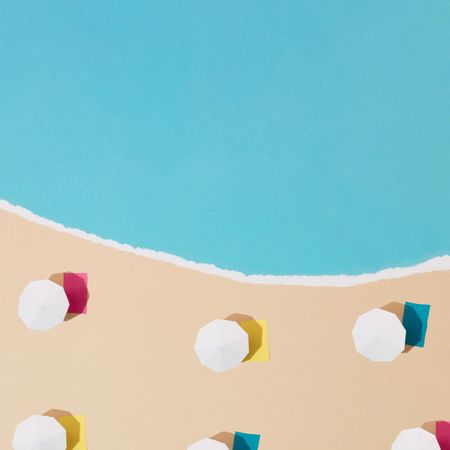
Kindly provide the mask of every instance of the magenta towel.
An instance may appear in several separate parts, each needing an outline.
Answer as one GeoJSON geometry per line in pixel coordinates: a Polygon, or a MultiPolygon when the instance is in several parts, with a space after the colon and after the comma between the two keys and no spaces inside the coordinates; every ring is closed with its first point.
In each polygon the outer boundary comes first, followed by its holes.
{"type": "Polygon", "coordinates": [[[444,421],[437,421],[436,424],[436,436],[441,449],[442,450],[450,450],[450,422],[444,421]]]}
{"type": "Polygon", "coordinates": [[[64,279],[63,283],[65,292],[69,302],[69,306],[68,313],[86,314],[87,312],[88,291],[87,286],[87,280],[88,278],[87,273],[73,273],[69,272],[64,274],[64,279]]]}

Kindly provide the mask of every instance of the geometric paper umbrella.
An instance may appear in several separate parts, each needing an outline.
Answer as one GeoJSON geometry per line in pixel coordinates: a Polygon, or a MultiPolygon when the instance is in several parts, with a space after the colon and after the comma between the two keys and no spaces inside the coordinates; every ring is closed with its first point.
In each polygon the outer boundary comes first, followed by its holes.
{"type": "Polygon", "coordinates": [[[440,450],[440,447],[436,438],[433,434],[421,428],[412,428],[401,431],[397,437],[392,445],[391,450],[440,450]]]}
{"type": "Polygon", "coordinates": [[[12,443],[14,450],[66,450],[66,430],[52,417],[33,415],[17,425],[12,443]]]}
{"type": "Polygon", "coordinates": [[[355,347],[358,353],[373,361],[380,361],[385,362],[392,361],[404,351],[405,345],[406,331],[402,324],[396,315],[390,312],[377,308],[369,311],[359,316],[352,331],[352,335],[355,347]]]}
{"type": "Polygon", "coordinates": [[[212,439],[206,438],[188,446],[187,450],[229,450],[228,446],[221,442],[212,439]]]}
{"type": "Polygon", "coordinates": [[[63,287],[49,280],[39,280],[28,283],[21,295],[19,301],[19,316],[29,329],[44,331],[52,328],[63,322],[69,307],[69,303],[63,287]]]}
{"type": "Polygon", "coordinates": [[[200,329],[197,335],[195,346],[195,350],[199,359],[203,365],[217,372],[222,372],[237,367],[249,353],[249,340],[248,335],[236,322],[228,320],[214,320],[200,329]]]}

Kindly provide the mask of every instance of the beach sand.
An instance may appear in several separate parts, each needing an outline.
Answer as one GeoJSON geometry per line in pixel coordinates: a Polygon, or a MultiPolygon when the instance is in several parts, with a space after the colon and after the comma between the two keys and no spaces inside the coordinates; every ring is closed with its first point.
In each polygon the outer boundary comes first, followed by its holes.
{"type": "Polygon", "coordinates": [[[25,417],[52,409],[61,409],[87,416],[88,447],[92,450],[183,450],[193,441],[222,432],[239,431],[262,434],[260,450],[306,449],[311,450],[388,450],[399,430],[439,419],[450,419],[450,272],[426,273],[354,287],[332,287],[270,286],[246,284],[134,255],[97,244],[29,222],[11,213],[0,211],[1,272],[0,289],[2,311],[0,325],[0,449],[10,449],[15,425],[25,417]],[[389,364],[374,364],[355,353],[350,333],[357,316],[371,308],[402,301],[432,304],[425,349],[414,348],[389,364]],[[193,349],[197,329],[212,319],[225,318],[234,312],[268,320],[271,361],[267,363],[247,363],[227,373],[217,374],[200,365],[193,349]],[[27,282],[65,271],[88,272],[90,297],[87,315],[77,317],[49,332],[41,333],[28,331],[17,316],[18,297],[27,282]]]}

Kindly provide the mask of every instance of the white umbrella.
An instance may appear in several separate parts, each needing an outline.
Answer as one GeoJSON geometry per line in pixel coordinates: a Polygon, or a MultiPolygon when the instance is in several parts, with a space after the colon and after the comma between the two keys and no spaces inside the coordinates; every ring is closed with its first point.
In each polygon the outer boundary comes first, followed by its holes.
{"type": "Polygon", "coordinates": [[[195,346],[195,350],[202,364],[203,365],[217,372],[222,372],[237,367],[247,355],[249,351],[249,342],[248,335],[236,322],[227,320],[214,320],[200,329],[197,335],[195,346]]]}
{"type": "Polygon", "coordinates": [[[225,444],[221,442],[212,439],[206,438],[188,446],[187,450],[229,450],[228,446],[225,444]]]}
{"type": "Polygon", "coordinates": [[[17,425],[12,443],[14,450],[66,450],[67,445],[66,438],[66,430],[59,424],[55,418],[51,417],[37,415],[33,415],[17,425]]]}
{"type": "Polygon", "coordinates": [[[440,447],[435,435],[421,428],[412,428],[410,429],[406,429],[400,432],[391,447],[391,450],[440,450],[440,447]]]}
{"type": "Polygon", "coordinates": [[[392,361],[403,352],[405,345],[406,331],[402,324],[396,315],[390,312],[377,308],[369,311],[359,316],[353,328],[352,335],[355,347],[358,353],[373,361],[392,361]]]}
{"type": "Polygon", "coordinates": [[[63,287],[49,280],[39,280],[28,283],[21,295],[19,301],[19,316],[28,328],[34,330],[48,330],[63,322],[69,307],[69,303],[63,287]]]}

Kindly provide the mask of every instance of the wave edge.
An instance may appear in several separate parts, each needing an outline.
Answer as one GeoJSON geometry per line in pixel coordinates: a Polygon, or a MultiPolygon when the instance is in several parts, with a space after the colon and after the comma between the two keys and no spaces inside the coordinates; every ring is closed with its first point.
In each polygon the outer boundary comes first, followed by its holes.
{"type": "Polygon", "coordinates": [[[0,209],[18,216],[33,223],[45,226],[54,230],[87,240],[91,242],[151,259],[168,263],[180,267],[211,275],[215,275],[235,281],[246,283],[266,285],[304,286],[317,287],[344,287],[360,285],[385,280],[399,278],[416,274],[450,270],[450,255],[446,255],[435,257],[413,266],[389,268],[372,273],[366,273],[355,275],[265,275],[252,274],[248,275],[238,271],[219,268],[213,264],[194,262],[172,254],[133,246],[106,239],[79,229],[67,227],[59,223],[38,215],[23,207],[12,204],[6,200],[0,199],[0,209]]]}

